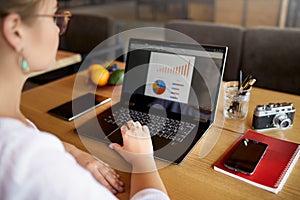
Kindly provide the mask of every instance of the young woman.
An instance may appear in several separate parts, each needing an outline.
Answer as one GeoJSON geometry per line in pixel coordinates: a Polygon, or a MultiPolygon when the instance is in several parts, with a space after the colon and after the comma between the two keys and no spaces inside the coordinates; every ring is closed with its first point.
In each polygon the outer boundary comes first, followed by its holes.
{"type": "MultiPolygon", "coordinates": [[[[112,193],[123,192],[123,184],[119,179],[118,174],[106,164],[95,159],[90,155],[78,149],[74,146],[63,142],[51,134],[40,131],[20,112],[20,99],[23,86],[30,73],[45,70],[55,65],[55,59],[60,34],[65,31],[70,13],[60,14],[55,14],[57,10],[57,0],[0,0],[0,105],[0,199],[117,199],[112,193]]],[[[153,149],[148,128],[137,122],[130,121],[121,128],[124,146],[111,143],[110,147],[115,149],[126,160],[132,164],[133,171],[131,179],[131,189],[130,194],[132,199],[168,199],[165,188],[156,169],[153,154],[153,149]]]]}

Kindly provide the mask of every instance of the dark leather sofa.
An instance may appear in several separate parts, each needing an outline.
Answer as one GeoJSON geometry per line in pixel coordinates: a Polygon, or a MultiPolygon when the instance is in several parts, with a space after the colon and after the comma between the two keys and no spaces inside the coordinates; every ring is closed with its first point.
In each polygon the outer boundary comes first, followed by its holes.
{"type": "Polygon", "coordinates": [[[294,28],[259,27],[246,29],[239,26],[227,25],[223,25],[212,23],[202,22],[187,20],[172,20],[166,23],[165,27],[174,30],[181,32],[191,37],[198,42],[202,44],[207,44],[224,45],[229,47],[228,57],[223,78],[224,81],[234,80],[238,80],[239,69],[242,69],[244,75],[247,74],[252,74],[257,80],[255,86],[263,88],[285,92],[300,95],[300,29],[294,28]]]}

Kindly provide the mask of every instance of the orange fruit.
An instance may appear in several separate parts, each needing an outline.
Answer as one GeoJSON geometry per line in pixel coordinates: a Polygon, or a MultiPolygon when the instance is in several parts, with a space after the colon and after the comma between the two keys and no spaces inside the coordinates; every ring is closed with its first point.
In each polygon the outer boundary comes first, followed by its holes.
{"type": "Polygon", "coordinates": [[[93,64],[89,66],[88,70],[88,74],[91,75],[92,71],[99,69],[105,68],[104,67],[104,66],[100,64],[93,64]]]}
{"type": "Polygon", "coordinates": [[[108,70],[101,65],[97,64],[93,64],[88,68],[88,72],[91,80],[94,84],[101,87],[107,84],[110,77],[110,74],[108,70]]]}

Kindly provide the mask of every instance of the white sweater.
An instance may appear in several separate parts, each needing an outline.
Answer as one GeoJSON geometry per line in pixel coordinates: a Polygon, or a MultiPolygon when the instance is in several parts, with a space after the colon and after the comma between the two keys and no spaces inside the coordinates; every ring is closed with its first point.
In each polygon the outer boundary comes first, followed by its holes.
{"type": "MultiPolygon", "coordinates": [[[[62,143],[58,138],[51,134],[45,132],[41,132],[36,129],[34,125],[28,127],[19,121],[11,118],[0,118],[0,200],[21,200],[25,199],[32,200],[53,199],[58,200],[60,199],[65,200],[69,199],[73,200],[80,199],[116,199],[116,197],[107,189],[96,181],[89,172],[81,167],[70,154],[66,152],[62,143]]],[[[135,200],[141,199],[146,200],[161,199],[159,200],[169,199],[165,193],[155,189],[146,189],[137,193],[132,199],[135,200]]]]}

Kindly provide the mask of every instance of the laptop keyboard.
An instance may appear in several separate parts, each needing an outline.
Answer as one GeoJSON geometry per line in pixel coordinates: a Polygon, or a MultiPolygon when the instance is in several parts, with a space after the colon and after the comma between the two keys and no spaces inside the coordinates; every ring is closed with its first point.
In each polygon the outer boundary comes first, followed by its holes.
{"type": "Polygon", "coordinates": [[[113,114],[104,119],[105,122],[118,125],[119,127],[128,122],[129,120],[138,121],[143,125],[147,125],[150,131],[151,136],[156,136],[170,140],[180,143],[188,136],[196,125],[188,122],[185,122],[155,115],[128,109],[122,108],[113,112],[113,114]]]}

